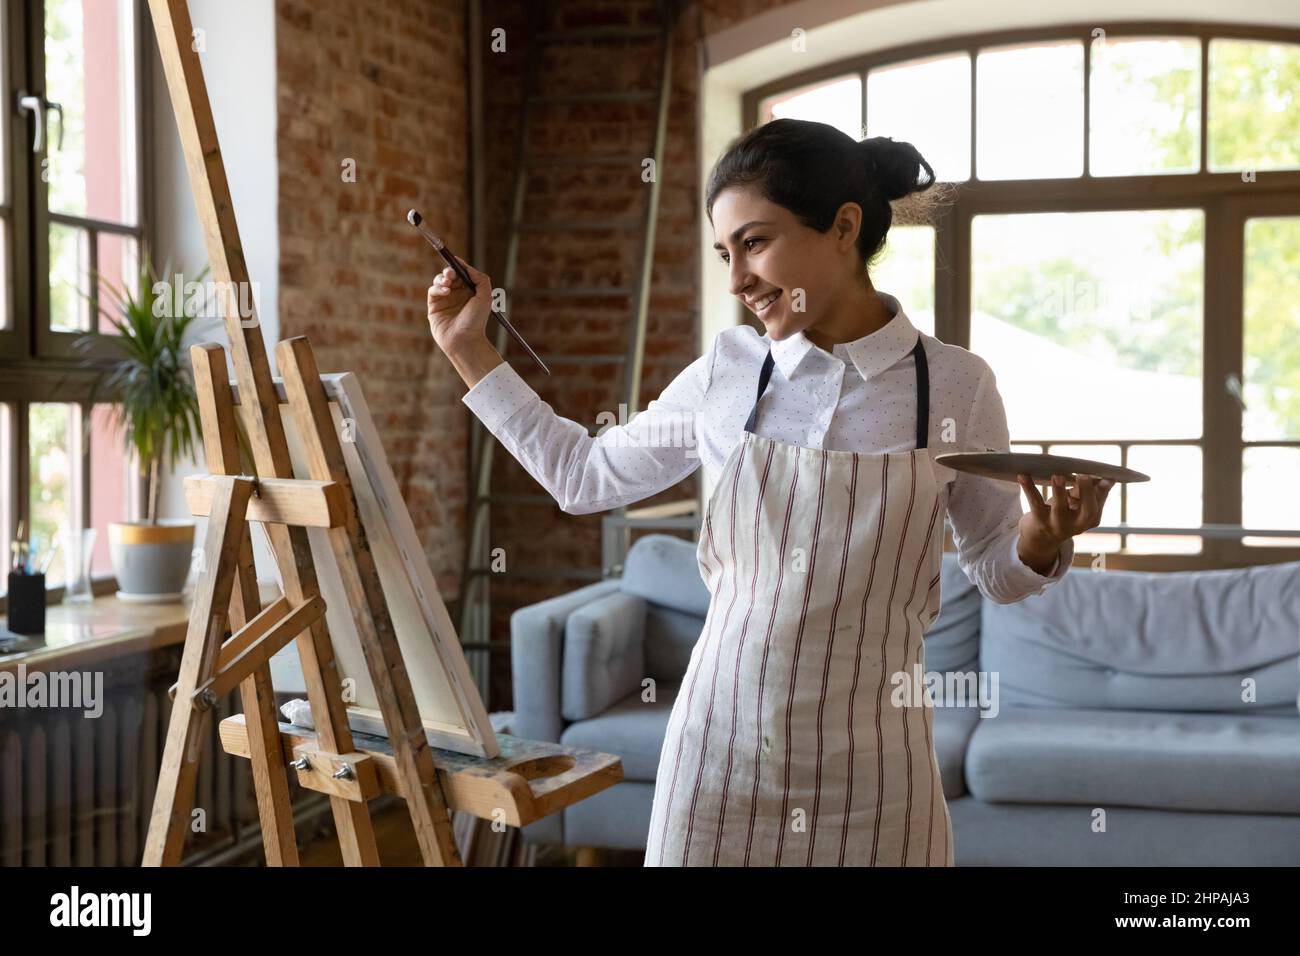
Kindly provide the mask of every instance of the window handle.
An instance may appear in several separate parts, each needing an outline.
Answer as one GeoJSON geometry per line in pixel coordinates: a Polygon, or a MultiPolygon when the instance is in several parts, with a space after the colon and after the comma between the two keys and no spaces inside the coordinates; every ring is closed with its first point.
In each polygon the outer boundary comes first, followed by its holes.
{"type": "Polygon", "coordinates": [[[41,96],[28,94],[24,91],[19,91],[18,109],[32,112],[35,122],[35,130],[32,148],[32,152],[39,154],[42,148],[44,133],[44,105],[41,96]]]}
{"type": "Polygon", "coordinates": [[[24,91],[19,92],[19,108],[32,113],[35,120],[35,130],[32,148],[33,153],[39,154],[42,150],[45,131],[45,113],[49,110],[57,111],[59,123],[58,142],[57,149],[61,152],[63,145],[64,123],[64,114],[62,105],[56,102],[46,101],[39,95],[28,94],[24,91]]]}

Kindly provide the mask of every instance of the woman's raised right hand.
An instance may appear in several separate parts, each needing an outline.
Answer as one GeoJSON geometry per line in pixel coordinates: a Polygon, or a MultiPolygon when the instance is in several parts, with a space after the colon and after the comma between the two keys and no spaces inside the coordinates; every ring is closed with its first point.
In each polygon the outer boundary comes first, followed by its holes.
{"type": "Polygon", "coordinates": [[[459,343],[486,339],[487,318],[491,311],[492,289],[490,278],[463,261],[459,261],[475,284],[475,294],[471,296],[466,286],[449,266],[435,278],[427,293],[429,325],[434,338],[440,349],[447,353],[459,343]]]}

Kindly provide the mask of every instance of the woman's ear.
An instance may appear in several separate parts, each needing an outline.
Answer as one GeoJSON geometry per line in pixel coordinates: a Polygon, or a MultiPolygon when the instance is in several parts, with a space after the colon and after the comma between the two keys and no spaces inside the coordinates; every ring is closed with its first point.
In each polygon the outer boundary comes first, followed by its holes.
{"type": "Polygon", "coordinates": [[[832,225],[832,233],[835,238],[837,247],[842,251],[851,250],[855,245],[862,225],[862,209],[860,205],[854,202],[846,202],[839,207],[832,225]]]}

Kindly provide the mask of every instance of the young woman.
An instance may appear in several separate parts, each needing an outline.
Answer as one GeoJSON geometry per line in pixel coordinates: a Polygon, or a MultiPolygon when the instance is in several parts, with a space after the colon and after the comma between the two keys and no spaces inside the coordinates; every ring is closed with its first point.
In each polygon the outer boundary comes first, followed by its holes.
{"type": "Polygon", "coordinates": [[[1048,504],[1026,474],[1019,477],[1031,509],[1023,515],[1015,485],[946,469],[932,459],[935,452],[1010,448],[1005,412],[989,364],[969,351],[918,332],[894,297],[874,289],[868,273],[892,223],[891,201],[934,185],[934,172],[912,145],[880,137],[858,142],[826,124],[783,119],[760,126],[732,144],[712,170],[706,207],[732,293],[752,309],[767,333],[742,325],[727,329],[638,416],[593,438],[582,425],[556,415],[489,344],[485,332],[492,282],[470,268],[478,292],[472,299],[448,269],[428,289],[428,315],[434,338],[470,387],[464,402],[569,514],[592,513],[639,501],[678,482],[701,465],[714,479],[697,550],[699,568],[712,596],[706,620],[671,712],[657,771],[646,865],[954,865],[952,833],[933,745],[932,708],[895,690],[924,680],[923,634],[937,615],[945,512],[951,520],[961,568],[987,598],[1005,604],[1042,592],[1070,568],[1073,535],[1098,525],[1109,483],[1084,478],[1067,494],[1058,479],[1048,504]]]}

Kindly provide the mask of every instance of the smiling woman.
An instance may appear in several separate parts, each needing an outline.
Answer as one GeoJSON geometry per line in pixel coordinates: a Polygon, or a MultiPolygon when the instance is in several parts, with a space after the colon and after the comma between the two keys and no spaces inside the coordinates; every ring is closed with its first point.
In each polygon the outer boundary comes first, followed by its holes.
{"type": "Polygon", "coordinates": [[[1066,574],[1074,554],[1066,523],[1096,527],[1099,510],[1090,487],[1074,503],[1063,491],[1024,514],[1017,486],[944,467],[934,451],[1009,451],[1006,416],[992,371],[980,356],[918,331],[896,297],[874,288],[867,270],[883,248],[900,199],[931,192],[936,173],[912,145],[879,137],[861,143],[826,124],[781,118],[733,142],[712,171],[706,197],[719,257],[729,271],[730,291],[766,327],[728,327],[639,414],[592,437],[585,426],[559,415],[498,355],[484,335],[491,279],[470,267],[470,280],[486,294],[473,296],[448,269],[428,291],[430,331],[471,388],[462,401],[568,514],[589,514],[630,504],[669,488],[702,466],[711,494],[703,517],[696,562],[712,600],[672,708],[656,772],[646,865],[954,865],[952,834],[933,744],[932,706],[885,692],[925,664],[922,637],[939,612],[945,513],[951,518],[960,567],[987,598],[1008,604],[1042,592],[1066,574]]]}

